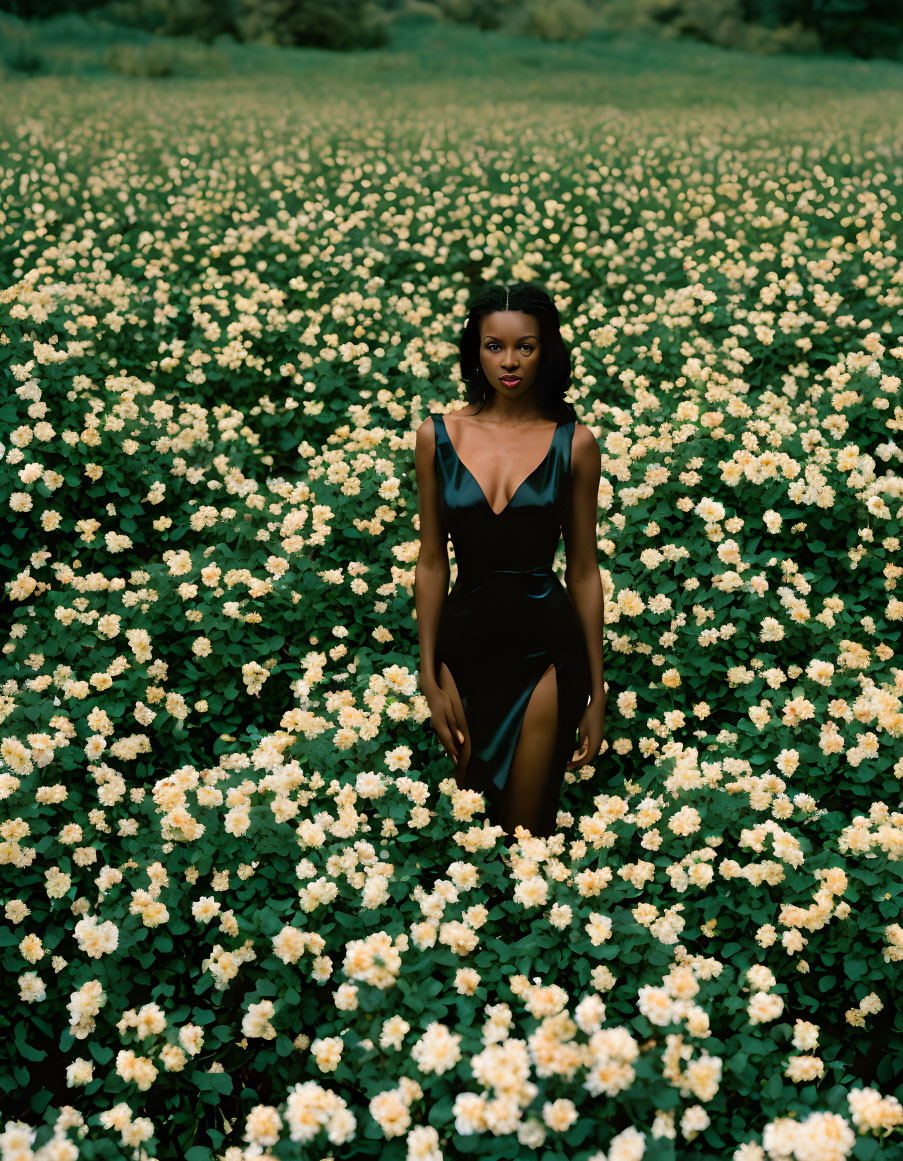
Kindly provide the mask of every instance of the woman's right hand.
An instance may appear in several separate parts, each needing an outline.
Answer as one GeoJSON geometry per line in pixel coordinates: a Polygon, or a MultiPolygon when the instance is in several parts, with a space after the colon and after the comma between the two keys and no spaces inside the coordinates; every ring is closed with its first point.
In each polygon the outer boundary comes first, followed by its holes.
{"type": "Polygon", "coordinates": [[[431,712],[431,723],[441,743],[457,765],[461,745],[464,741],[464,736],[457,723],[451,699],[438,685],[424,693],[431,712]]]}

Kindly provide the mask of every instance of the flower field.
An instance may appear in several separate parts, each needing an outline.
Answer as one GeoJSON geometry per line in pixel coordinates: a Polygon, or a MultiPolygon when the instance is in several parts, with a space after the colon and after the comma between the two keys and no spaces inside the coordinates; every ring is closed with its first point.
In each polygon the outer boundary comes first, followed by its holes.
{"type": "Polygon", "coordinates": [[[448,87],[392,90],[383,107],[277,85],[16,82],[0,95],[3,136],[0,321],[4,616],[0,678],[0,1111],[0,1161],[301,1159],[313,1161],[523,1161],[889,1161],[903,1156],[903,580],[903,351],[902,98],[888,89],[818,104],[800,87],[749,105],[614,104],[616,89],[548,96],[538,79],[515,109],[452,99],[448,87]],[[555,296],[574,363],[569,397],[603,453],[597,545],[605,596],[606,741],[597,761],[566,775],[557,834],[546,840],[489,826],[481,796],[458,788],[419,691],[412,580],[419,547],[413,440],[423,418],[462,399],[456,340],[478,283],[533,280],[555,296]]]}

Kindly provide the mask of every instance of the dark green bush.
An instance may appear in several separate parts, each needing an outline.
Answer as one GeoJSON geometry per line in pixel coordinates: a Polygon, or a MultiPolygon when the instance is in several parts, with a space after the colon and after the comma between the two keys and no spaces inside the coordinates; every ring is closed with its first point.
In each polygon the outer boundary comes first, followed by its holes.
{"type": "Polygon", "coordinates": [[[578,41],[584,39],[593,26],[593,12],[583,0],[529,0],[526,10],[523,29],[528,35],[532,35],[546,41],[578,41]]]}
{"type": "Polygon", "coordinates": [[[221,50],[198,44],[153,40],[146,44],[116,43],[108,49],[103,59],[104,66],[111,72],[127,76],[153,78],[172,76],[215,75],[228,72],[229,63],[227,55],[221,50]]]}

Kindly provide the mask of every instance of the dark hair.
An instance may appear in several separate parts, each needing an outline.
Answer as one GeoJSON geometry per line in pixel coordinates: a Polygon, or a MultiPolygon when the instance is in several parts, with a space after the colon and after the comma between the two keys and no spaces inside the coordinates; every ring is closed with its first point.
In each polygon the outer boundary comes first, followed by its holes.
{"type": "Polygon", "coordinates": [[[540,359],[534,388],[538,404],[544,416],[565,422],[578,419],[574,407],[563,398],[572,378],[570,353],[561,335],[558,311],[549,295],[541,288],[525,283],[514,283],[506,286],[493,285],[481,290],[471,302],[466,322],[459,342],[461,375],[466,384],[467,403],[483,407],[490,395],[490,388],[480,362],[480,320],[490,313],[507,310],[522,312],[535,317],[539,323],[540,337],[540,359]]]}

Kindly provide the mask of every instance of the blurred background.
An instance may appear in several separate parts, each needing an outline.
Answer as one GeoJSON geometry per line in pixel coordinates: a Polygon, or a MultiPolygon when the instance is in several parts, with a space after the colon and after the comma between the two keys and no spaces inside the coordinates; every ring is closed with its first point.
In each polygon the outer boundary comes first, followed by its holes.
{"type": "MultiPolygon", "coordinates": [[[[340,51],[401,47],[421,54],[434,49],[458,67],[456,47],[480,67],[479,50],[471,42],[429,41],[430,31],[460,28],[547,42],[599,45],[633,33],[643,42],[682,40],[763,55],[822,55],[899,60],[903,57],[903,5],[897,0],[114,0],[100,5],[93,0],[6,0],[0,4],[0,65],[7,72],[26,74],[104,71],[139,76],[196,75],[270,66],[270,56],[249,54],[247,48],[316,48],[340,51]]],[[[497,34],[489,43],[500,44],[497,34]]]]}

